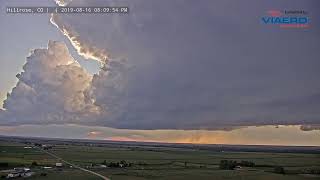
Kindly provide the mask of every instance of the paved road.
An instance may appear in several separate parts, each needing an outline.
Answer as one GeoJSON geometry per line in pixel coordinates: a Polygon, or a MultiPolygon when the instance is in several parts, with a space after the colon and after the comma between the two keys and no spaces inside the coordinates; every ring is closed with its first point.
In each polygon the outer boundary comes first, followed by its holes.
{"type": "Polygon", "coordinates": [[[56,155],[52,153],[47,151],[40,148],[37,149],[39,149],[43,152],[63,162],[66,164],[67,164],[73,167],[81,170],[92,174],[97,176],[105,180],[110,180],[109,178],[102,175],[93,171],[86,169],[83,168],[67,161],[65,160],[64,160],[56,155]]]}

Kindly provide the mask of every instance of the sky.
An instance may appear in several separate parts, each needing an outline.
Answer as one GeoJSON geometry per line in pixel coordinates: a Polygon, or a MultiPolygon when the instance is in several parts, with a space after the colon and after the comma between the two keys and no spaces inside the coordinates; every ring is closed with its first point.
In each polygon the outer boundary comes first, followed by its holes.
{"type": "Polygon", "coordinates": [[[170,142],[250,144],[319,145],[320,131],[320,101],[319,66],[320,48],[319,12],[316,7],[320,5],[317,0],[303,1],[272,1],[260,2],[244,1],[240,2],[216,0],[185,1],[107,0],[89,0],[57,1],[15,1],[1,1],[0,22],[4,25],[0,32],[2,42],[0,46],[0,98],[3,104],[0,113],[0,135],[61,136],[54,133],[31,133],[30,129],[52,129],[65,137],[170,142]],[[5,13],[5,6],[57,6],[60,5],[89,7],[100,6],[126,6],[130,8],[129,14],[49,14],[33,15],[5,13]],[[261,18],[268,16],[268,10],[304,10],[310,20],[308,28],[282,28],[278,25],[264,24],[261,18]]]}
{"type": "MultiPolygon", "coordinates": [[[[46,47],[49,39],[63,41],[64,39],[63,35],[49,23],[50,14],[34,15],[14,15],[6,14],[5,9],[6,6],[56,6],[53,0],[32,0],[27,2],[19,0],[11,0],[9,1],[1,1],[0,4],[1,9],[0,16],[0,20],[3,25],[1,29],[0,37],[2,41],[0,44],[1,64],[0,79],[1,84],[0,89],[0,106],[2,107],[3,100],[6,98],[7,92],[10,92],[12,88],[17,82],[16,74],[20,72],[31,49],[46,47]]],[[[95,62],[85,61],[70,48],[70,52],[75,57],[77,57],[78,61],[84,64],[87,70],[91,72],[97,72],[98,66],[95,62]]],[[[69,47],[69,44],[66,40],[66,43],[69,47]]]]}

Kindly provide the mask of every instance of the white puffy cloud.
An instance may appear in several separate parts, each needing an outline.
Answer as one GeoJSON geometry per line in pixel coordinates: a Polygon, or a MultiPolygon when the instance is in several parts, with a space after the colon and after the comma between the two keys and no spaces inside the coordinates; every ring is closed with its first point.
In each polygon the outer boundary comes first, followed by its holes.
{"type": "Polygon", "coordinates": [[[90,75],[69,53],[67,47],[64,43],[55,41],[49,41],[47,49],[34,49],[23,67],[23,72],[17,74],[18,82],[17,84],[8,95],[3,107],[5,110],[0,110],[0,124],[49,124],[74,123],[91,125],[100,124],[106,124],[121,115],[124,109],[126,93],[126,86],[127,80],[125,74],[127,70],[126,61],[122,59],[117,59],[109,60],[107,64],[103,64],[98,74],[90,75]]]}
{"type": "Polygon", "coordinates": [[[37,49],[33,50],[27,60],[26,64],[23,67],[23,72],[17,74],[18,82],[6,99],[3,106],[7,115],[8,119],[11,123],[60,123],[76,121],[89,115],[92,116],[100,113],[100,108],[94,104],[93,100],[84,93],[91,86],[92,76],[81,67],[78,62],[71,57],[65,44],[60,42],[49,41],[48,45],[48,49],[37,49]]]}

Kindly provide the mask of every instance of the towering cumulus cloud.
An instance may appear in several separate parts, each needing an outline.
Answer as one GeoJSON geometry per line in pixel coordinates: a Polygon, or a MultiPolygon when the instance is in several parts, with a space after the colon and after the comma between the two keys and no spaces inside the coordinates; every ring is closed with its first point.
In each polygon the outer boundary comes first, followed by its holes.
{"type": "Polygon", "coordinates": [[[39,49],[33,50],[27,60],[26,64],[23,67],[23,72],[16,75],[19,80],[17,84],[4,102],[5,114],[9,119],[11,123],[45,123],[43,124],[52,123],[79,122],[82,118],[99,114],[100,108],[95,105],[93,101],[85,92],[90,88],[91,82],[93,77],[84,70],[70,55],[65,44],[60,42],[49,41],[48,45],[48,49],[39,49]]]}
{"type": "Polygon", "coordinates": [[[27,59],[26,63],[23,67],[23,72],[17,74],[18,82],[10,94],[8,93],[7,98],[4,102],[4,110],[0,110],[0,124],[50,124],[71,123],[91,125],[104,125],[108,122],[118,118],[123,113],[125,103],[126,89],[125,62],[122,60],[110,60],[107,64],[103,64],[99,73],[92,75],[82,68],[78,62],[71,57],[65,44],[61,42],[49,41],[47,49],[35,49],[27,59]]]}

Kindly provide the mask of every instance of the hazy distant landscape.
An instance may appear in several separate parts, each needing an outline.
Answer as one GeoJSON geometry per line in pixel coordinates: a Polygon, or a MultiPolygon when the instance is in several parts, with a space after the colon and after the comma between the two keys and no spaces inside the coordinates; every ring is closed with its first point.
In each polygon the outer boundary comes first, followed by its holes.
{"type": "Polygon", "coordinates": [[[110,179],[119,180],[172,179],[280,179],[294,179],[318,179],[320,176],[320,151],[319,147],[286,147],[277,146],[211,145],[176,144],[156,143],[122,142],[107,141],[33,138],[9,137],[2,136],[0,139],[0,151],[1,177],[6,178],[8,170],[18,167],[28,167],[34,173],[27,179],[103,179],[90,173],[80,170],[76,166],[81,167],[102,175],[110,179]],[[71,162],[75,166],[71,166],[63,161],[71,162]],[[62,167],[58,167],[56,163],[61,163],[62,167]]]}

